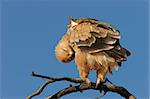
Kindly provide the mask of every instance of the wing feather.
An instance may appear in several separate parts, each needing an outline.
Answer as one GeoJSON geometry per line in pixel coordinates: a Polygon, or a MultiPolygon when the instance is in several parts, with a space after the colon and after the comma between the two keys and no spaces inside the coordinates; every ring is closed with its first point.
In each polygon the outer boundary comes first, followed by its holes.
{"type": "Polygon", "coordinates": [[[93,19],[88,19],[88,18],[86,19],[82,18],[75,21],[79,23],[78,25],[73,27],[73,29],[70,33],[70,43],[72,43],[76,45],[76,46],[82,50],[86,51],[90,53],[100,52],[101,51],[113,49],[115,44],[120,37],[120,35],[119,31],[114,28],[109,24],[98,21],[93,19]]]}

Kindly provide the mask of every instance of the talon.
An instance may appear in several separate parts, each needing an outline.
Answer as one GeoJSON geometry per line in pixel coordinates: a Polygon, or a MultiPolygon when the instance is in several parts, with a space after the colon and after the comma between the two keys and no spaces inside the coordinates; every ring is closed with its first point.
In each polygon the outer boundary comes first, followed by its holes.
{"type": "Polygon", "coordinates": [[[87,83],[90,87],[91,84],[91,81],[87,78],[86,80],[85,78],[86,85],[87,83]]]}
{"type": "Polygon", "coordinates": [[[91,81],[87,78],[82,81],[85,81],[80,84],[81,88],[83,86],[91,86],[91,81]]]}
{"type": "Polygon", "coordinates": [[[98,87],[100,84],[101,83],[97,84],[97,82],[95,88],[99,88],[98,87]]]}
{"type": "Polygon", "coordinates": [[[101,81],[98,77],[97,79],[96,86],[97,89],[99,85],[100,85],[101,81]]]}
{"type": "Polygon", "coordinates": [[[85,80],[87,84],[90,84],[92,82],[88,79],[85,80]]]}

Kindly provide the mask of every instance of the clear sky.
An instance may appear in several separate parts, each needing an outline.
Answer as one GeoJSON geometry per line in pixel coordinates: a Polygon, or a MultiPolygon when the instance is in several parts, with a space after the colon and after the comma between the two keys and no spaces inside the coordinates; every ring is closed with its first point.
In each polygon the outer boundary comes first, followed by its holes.
{"type": "MultiPolygon", "coordinates": [[[[1,57],[2,64],[1,64],[0,89],[1,99],[23,99],[35,91],[41,86],[44,81],[43,79],[35,78],[30,75],[32,71],[42,74],[47,75],[54,77],[61,77],[65,76],[70,77],[79,77],[77,69],[74,61],[68,64],[64,64],[59,62],[55,57],[54,50],[56,45],[61,37],[65,33],[67,28],[67,24],[69,20],[69,16],[73,16],[74,18],[85,17],[95,18],[102,21],[110,23],[116,27],[121,31],[121,38],[120,43],[126,48],[131,51],[132,55],[128,59],[128,61],[124,62],[118,72],[114,72],[113,75],[109,75],[109,79],[115,84],[123,86],[135,95],[139,99],[148,99],[148,4],[147,0],[113,0],[113,2],[108,0],[85,0],[81,1],[79,0],[75,1],[63,0],[11,0],[4,0],[0,3],[2,3],[1,24],[2,28],[1,32],[1,52],[2,50],[1,57]]],[[[62,99],[94,99],[101,94],[96,91],[90,90],[82,93],[75,93],[62,97],[62,99]]],[[[54,84],[49,85],[45,90],[39,97],[49,96],[61,89],[69,86],[69,83],[63,82],[59,82],[54,84]]],[[[109,93],[103,97],[103,99],[120,99],[120,95],[109,93]]],[[[90,73],[90,79],[95,82],[95,72],[90,73]]]]}

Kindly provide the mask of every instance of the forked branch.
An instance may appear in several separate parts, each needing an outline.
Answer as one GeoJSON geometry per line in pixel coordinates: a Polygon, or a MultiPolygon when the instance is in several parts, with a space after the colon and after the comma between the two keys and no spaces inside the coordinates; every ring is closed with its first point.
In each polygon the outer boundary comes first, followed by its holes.
{"type": "Polygon", "coordinates": [[[83,82],[84,81],[79,78],[67,78],[69,77],[55,78],[51,77],[38,74],[37,74],[33,72],[32,75],[32,76],[46,79],[48,80],[35,92],[30,96],[27,97],[27,99],[31,99],[31,98],[40,94],[48,84],[53,83],[57,81],[66,81],[75,83],[79,83],[79,85],[75,86],[70,85],[70,86],[59,91],[53,95],[52,95],[46,98],[49,99],[57,99],[63,96],[74,92],[79,92],[77,91],[81,92],[85,90],[91,89],[100,91],[100,92],[104,91],[104,96],[107,92],[111,92],[116,93],[120,95],[126,99],[135,99],[137,98],[128,91],[128,90],[123,87],[114,85],[115,84],[102,84],[96,88],[96,86],[95,88],[96,84],[92,82],[91,85],[88,85],[83,82]]]}

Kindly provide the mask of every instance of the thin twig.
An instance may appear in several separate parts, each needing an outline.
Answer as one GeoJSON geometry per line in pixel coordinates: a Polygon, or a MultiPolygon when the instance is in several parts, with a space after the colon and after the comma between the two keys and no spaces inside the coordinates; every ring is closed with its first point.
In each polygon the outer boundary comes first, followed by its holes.
{"type": "Polygon", "coordinates": [[[32,76],[37,77],[48,79],[56,81],[67,81],[75,83],[82,83],[84,81],[82,79],[78,78],[71,78],[67,77],[55,78],[47,76],[42,75],[32,72],[32,76]]]}
{"type": "Polygon", "coordinates": [[[30,96],[29,96],[25,99],[31,99],[31,98],[36,96],[40,94],[45,88],[48,84],[55,82],[51,80],[47,80],[39,89],[30,96]]]}

